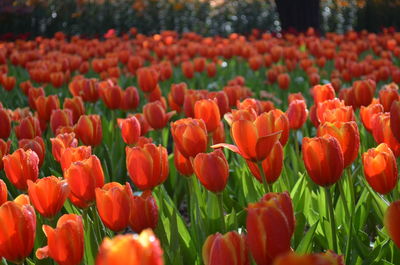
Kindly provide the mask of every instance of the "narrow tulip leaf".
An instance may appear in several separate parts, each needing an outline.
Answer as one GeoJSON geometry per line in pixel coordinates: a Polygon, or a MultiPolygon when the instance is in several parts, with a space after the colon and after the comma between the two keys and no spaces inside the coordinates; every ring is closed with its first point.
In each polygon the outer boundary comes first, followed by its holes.
{"type": "Polygon", "coordinates": [[[296,249],[296,252],[300,254],[304,254],[311,253],[312,251],[312,245],[314,236],[319,223],[319,221],[318,221],[313,225],[312,225],[305,235],[296,249]]]}
{"type": "Polygon", "coordinates": [[[303,212],[297,212],[296,214],[295,212],[296,225],[293,238],[293,245],[297,247],[298,247],[299,244],[303,237],[307,221],[305,216],[304,216],[303,212]]]}
{"type": "Polygon", "coordinates": [[[207,215],[207,224],[208,228],[207,230],[208,234],[212,234],[217,232],[218,231],[219,231],[221,225],[219,208],[217,196],[213,193],[212,192],[208,192],[208,196],[206,209],[207,215]]]}

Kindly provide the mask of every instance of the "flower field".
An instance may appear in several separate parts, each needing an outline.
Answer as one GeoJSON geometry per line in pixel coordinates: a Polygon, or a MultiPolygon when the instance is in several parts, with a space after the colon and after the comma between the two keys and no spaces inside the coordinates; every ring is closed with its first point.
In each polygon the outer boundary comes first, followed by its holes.
{"type": "Polygon", "coordinates": [[[400,33],[391,30],[375,33],[349,31],[345,34],[328,33],[320,38],[311,29],[307,33],[276,35],[255,30],[249,35],[232,34],[227,37],[207,37],[194,33],[178,34],[172,30],[153,35],[141,35],[133,28],[127,33],[119,36],[111,29],[100,39],[89,39],[57,33],[53,38],[38,37],[34,39],[0,43],[0,264],[192,265],[304,265],[387,265],[400,263],[400,192],[397,184],[400,149],[400,33]]]}

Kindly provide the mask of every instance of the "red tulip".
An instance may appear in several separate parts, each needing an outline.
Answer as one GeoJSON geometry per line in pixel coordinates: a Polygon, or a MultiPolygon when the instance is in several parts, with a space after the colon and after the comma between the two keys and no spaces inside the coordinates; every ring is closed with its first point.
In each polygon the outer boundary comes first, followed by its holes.
{"type": "Polygon", "coordinates": [[[46,122],[50,120],[50,117],[52,113],[52,111],[60,108],[60,103],[57,95],[51,95],[47,97],[43,96],[39,96],[35,101],[35,104],[39,119],[40,120],[46,122]]]}
{"type": "Polygon", "coordinates": [[[200,100],[195,103],[194,110],[194,115],[196,119],[202,119],[206,125],[207,132],[211,133],[215,131],[218,127],[220,122],[220,114],[218,105],[216,101],[215,100],[207,99],[203,99],[205,100],[200,100]]]}
{"type": "Polygon", "coordinates": [[[289,252],[286,254],[279,257],[274,261],[273,265],[345,265],[344,261],[344,257],[336,254],[329,250],[325,253],[311,254],[300,255],[293,252],[289,252]]]}
{"type": "Polygon", "coordinates": [[[78,120],[81,115],[84,115],[85,111],[85,107],[82,98],[79,96],[75,96],[77,97],[70,98],[66,98],[64,99],[63,108],[71,110],[72,114],[72,123],[75,124],[78,120]]]}
{"type": "Polygon", "coordinates": [[[166,113],[165,108],[161,102],[162,101],[154,101],[156,102],[151,102],[146,104],[143,108],[143,113],[146,120],[152,128],[156,129],[160,129],[164,128],[167,124],[169,120],[175,113],[174,111],[166,113]]]}
{"type": "Polygon", "coordinates": [[[101,119],[99,115],[82,115],[75,126],[75,131],[77,138],[78,138],[84,143],[82,144],[94,146],[101,144],[102,138],[102,124],[101,119]]]}
{"type": "Polygon", "coordinates": [[[400,247],[400,228],[398,225],[398,220],[400,220],[400,201],[396,201],[392,203],[391,203],[386,212],[384,220],[384,224],[387,230],[390,237],[394,242],[399,249],[400,247]]]}
{"type": "Polygon", "coordinates": [[[18,139],[32,139],[36,137],[37,136],[41,136],[42,132],[41,131],[39,120],[36,118],[31,116],[27,116],[29,117],[24,118],[20,121],[19,125],[15,126],[15,132],[18,139]]]}
{"type": "Polygon", "coordinates": [[[390,117],[390,113],[380,113],[375,115],[372,124],[373,129],[372,133],[375,140],[378,144],[382,143],[386,143],[390,148],[393,152],[396,157],[400,156],[400,143],[395,137],[392,132],[391,125],[390,117]]]}
{"type": "Polygon", "coordinates": [[[46,148],[44,143],[43,138],[42,138],[38,136],[33,139],[23,139],[18,142],[19,148],[21,148],[25,150],[29,150],[30,149],[36,153],[39,159],[39,168],[41,167],[44,161],[46,148]]]}
{"type": "Polygon", "coordinates": [[[150,67],[143,67],[139,69],[138,68],[137,73],[138,83],[139,87],[143,92],[148,93],[152,92],[157,87],[158,83],[159,75],[156,71],[156,70],[150,67]]]}
{"type": "Polygon", "coordinates": [[[362,106],[361,105],[360,114],[361,120],[365,128],[370,132],[372,132],[373,126],[372,128],[372,123],[375,114],[382,113],[384,110],[382,105],[380,104],[376,104],[372,103],[366,107],[362,106]]]}
{"type": "Polygon", "coordinates": [[[379,91],[379,101],[382,105],[384,109],[384,112],[389,112],[394,101],[398,101],[400,100],[400,96],[398,90],[398,86],[394,84],[390,84],[390,85],[383,86],[385,87],[379,91]]]}
{"type": "Polygon", "coordinates": [[[6,139],[10,136],[11,130],[11,120],[7,110],[0,107],[0,139],[6,139]]]}
{"type": "Polygon", "coordinates": [[[181,68],[183,74],[186,78],[191,79],[194,77],[194,66],[192,62],[190,61],[186,61],[182,63],[181,68]]]}
{"type": "Polygon", "coordinates": [[[179,150],[175,145],[174,148],[174,164],[177,171],[182,175],[186,176],[190,176],[194,173],[193,168],[191,163],[190,160],[182,155],[179,150]]]}
{"type": "Polygon", "coordinates": [[[7,200],[8,195],[8,191],[7,187],[5,183],[1,178],[0,181],[0,206],[6,202],[7,200]]]}
{"type": "Polygon", "coordinates": [[[123,110],[133,110],[137,108],[139,104],[139,94],[137,88],[133,86],[128,86],[122,94],[122,99],[120,108],[123,110]]]}
{"type": "Polygon", "coordinates": [[[280,89],[285,90],[289,88],[290,82],[290,76],[286,73],[283,73],[279,74],[277,78],[278,84],[280,89]]]}
{"type": "Polygon", "coordinates": [[[331,84],[328,84],[324,85],[317,85],[312,88],[312,93],[314,100],[314,104],[317,105],[322,102],[326,100],[334,99],[335,97],[335,91],[332,85],[331,84]]]}
{"type": "Polygon", "coordinates": [[[301,128],[307,120],[308,112],[306,104],[304,100],[295,100],[290,103],[286,112],[289,122],[289,128],[297,130],[301,128]]]}
{"type": "Polygon", "coordinates": [[[11,140],[9,140],[6,142],[2,139],[0,139],[0,170],[4,169],[3,168],[3,157],[7,155],[9,153],[11,144],[11,140]]]}
{"type": "Polygon", "coordinates": [[[108,108],[112,110],[114,109],[118,109],[120,107],[123,96],[123,93],[122,88],[115,84],[109,79],[110,80],[100,82],[98,83],[97,84],[99,88],[99,92],[100,96],[104,103],[107,107],[108,108]]]}
{"type": "Polygon", "coordinates": [[[92,155],[90,146],[79,146],[77,147],[67,147],[62,151],[61,156],[59,161],[62,169],[64,173],[74,162],[81,161],[87,159],[92,155]]]}
{"type": "Polygon", "coordinates": [[[71,147],[77,147],[78,143],[77,139],[75,137],[75,133],[66,133],[62,134],[58,134],[55,138],[50,138],[50,140],[52,144],[52,152],[53,156],[56,161],[60,162],[62,154],[66,148],[71,147]]]}
{"type": "Polygon", "coordinates": [[[60,110],[62,109],[56,109],[58,110],[53,110],[51,115],[50,118],[50,126],[52,131],[55,136],[56,134],[56,132],[59,127],[72,126],[73,124],[72,115],[72,111],[68,109],[60,110]]]}
{"type": "Polygon", "coordinates": [[[396,101],[392,103],[392,104],[390,112],[390,127],[393,135],[397,140],[400,144],[400,101],[396,101]]]}
{"type": "Polygon", "coordinates": [[[140,233],[144,230],[148,228],[155,229],[157,225],[158,221],[158,207],[154,198],[151,193],[151,191],[147,190],[140,195],[142,196],[137,196],[131,195],[130,204],[130,208],[131,210],[129,220],[129,225],[134,232],[140,233]]]}
{"type": "Polygon", "coordinates": [[[117,119],[118,124],[121,130],[121,134],[123,139],[125,143],[129,145],[133,145],[138,141],[139,137],[141,134],[140,132],[141,130],[139,121],[137,120],[135,116],[125,119],[117,119]]]}
{"type": "Polygon", "coordinates": [[[372,101],[376,89],[376,85],[375,81],[374,81],[370,79],[366,80],[359,80],[354,82],[352,86],[353,91],[354,95],[354,99],[356,107],[364,106],[368,106],[372,101]]]}

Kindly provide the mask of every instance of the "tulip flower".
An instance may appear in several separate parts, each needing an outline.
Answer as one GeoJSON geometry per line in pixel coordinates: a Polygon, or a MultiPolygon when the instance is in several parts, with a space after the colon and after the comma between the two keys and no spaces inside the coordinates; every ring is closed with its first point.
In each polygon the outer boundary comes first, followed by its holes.
{"type": "Polygon", "coordinates": [[[400,156],[400,143],[395,137],[392,132],[391,125],[391,120],[390,113],[380,113],[376,115],[375,115],[372,123],[373,127],[373,131],[372,131],[374,139],[378,144],[382,143],[386,143],[392,150],[394,154],[396,157],[400,156]]]}
{"type": "Polygon", "coordinates": [[[56,109],[58,110],[53,110],[51,115],[50,118],[50,127],[54,135],[56,135],[56,132],[59,127],[72,126],[73,124],[72,111],[68,109],[60,110],[62,109],[56,109]]]}
{"type": "Polygon", "coordinates": [[[290,82],[290,76],[286,73],[282,73],[278,75],[277,79],[279,88],[283,90],[287,90],[289,88],[290,82]]]}
{"type": "Polygon", "coordinates": [[[165,108],[161,102],[162,101],[154,101],[156,102],[151,102],[146,104],[143,108],[143,113],[146,120],[152,128],[156,129],[160,129],[164,128],[167,124],[169,120],[175,113],[174,111],[166,113],[165,108]]]}
{"type": "Polygon", "coordinates": [[[190,176],[194,173],[192,165],[190,160],[182,155],[176,146],[174,146],[174,164],[176,169],[181,175],[186,176],[190,176]]]}
{"type": "Polygon", "coordinates": [[[77,97],[70,98],[66,98],[64,99],[63,108],[71,110],[72,114],[72,123],[75,124],[79,119],[79,117],[85,113],[85,107],[82,98],[79,96],[75,96],[77,97]]]}
{"type": "Polygon", "coordinates": [[[313,96],[315,105],[319,106],[318,105],[318,103],[320,103],[326,100],[334,99],[335,97],[335,91],[332,85],[331,84],[327,84],[325,85],[317,85],[312,88],[312,92],[311,93],[313,96]]]}
{"type": "Polygon", "coordinates": [[[390,112],[390,127],[393,135],[397,140],[400,144],[400,101],[396,101],[392,103],[392,104],[390,112]]]}
{"type": "Polygon", "coordinates": [[[23,139],[18,142],[19,149],[20,148],[21,148],[25,150],[29,150],[30,149],[35,152],[38,156],[39,160],[39,168],[41,167],[44,161],[46,148],[44,143],[43,138],[42,138],[38,136],[33,139],[23,139]]]}
{"type": "Polygon", "coordinates": [[[16,82],[16,78],[13,76],[8,76],[4,75],[0,80],[2,81],[0,83],[6,91],[11,91],[15,86],[16,82]]]}
{"type": "Polygon", "coordinates": [[[248,214],[247,215],[246,226],[248,234],[247,235],[247,241],[251,254],[258,265],[267,265],[271,264],[275,258],[290,251],[290,241],[294,231],[295,225],[295,221],[292,202],[287,192],[282,193],[267,193],[259,202],[250,204],[247,209],[248,214]]]}
{"type": "Polygon", "coordinates": [[[116,232],[122,231],[124,229],[128,226],[128,224],[130,213],[130,199],[132,191],[129,182],[124,186],[116,182],[111,182],[106,184],[101,188],[96,188],[96,204],[99,215],[103,223],[110,229],[116,232]]]}
{"type": "Polygon", "coordinates": [[[163,183],[167,179],[169,172],[169,167],[167,149],[160,145],[156,146],[155,144],[146,144],[142,147],[138,147],[126,148],[126,166],[130,177],[133,182],[139,189],[144,190],[152,189],[157,186],[163,183]]]}
{"type": "Polygon", "coordinates": [[[47,97],[43,96],[39,96],[35,101],[35,104],[39,119],[40,120],[46,122],[50,120],[50,117],[52,113],[52,111],[60,108],[60,103],[57,95],[51,95],[47,97]]]}
{"type": "Polygon", "coordinates": [[[5,183],[1,178],[0,180],[0,206],[7,201],[8,194],[8,190],[6,185],[5,183]]]}
{"type": "Polygon", "coordinates": [[[74,97],[81,96],[84,102],[95,102],[97,101],[99,97],[99,93],[98,88],[96,85],[97,79],[88,79],[85,78],[81,79],[76,79],[69,83],[69,90],[74,97]]]}
{"type": "Polygon", "coordinates": [[[108,81],[104,81],[97,83],[97,84],[99,88],[99,92],[100,96],[107,108],[111,109],[111,110],[119,108],[121,104],[123,93],[122,88],[115,84],[110,80],[106,80],[108,81]]]}
{"type": "Polygon", "coordinates": [[[26,205],[22,205],[12,201],[8,201],[0,206],[0,219],[2,224],[0,227],[0,256],[10,261],[18,264],[24,261],[25,258],[29,256],[34,246],[36,227],[36,215],[32,206],[28,204],[26,205]]]}
{"type": "Polygon", "coordinates": [[[293,100],[289,105],[287,110],[286,113],[287,118],[288,116],[289,124],[289,128],[292,129],[297,130],[301,128],[307,120],[308,112],[306,104],[304,100],[293,100]]]}
{"type": "Polygon", "coordinates": [[[45,178],[39,179],[35,182],[28,180],[28,190],[29,198],[31,202],[37,211],[43,216],[47,218],[53,218],[63,207],[64,203],[68,196],[70,191],[67,183],[65,180],[61,180],[53,176],[50,176],[45,178]]]}
{"type": "Polygon", "coordinates": [[[246,110],[253,109],[257,114],[257,115],[261,113],[262,111],[262,106],[259,100],[257,100],[253,98],[247,98],[242,101],[243,102],[238,101],[236,105],[239,111],[240,110],[246,110]]]}
{"type": "Polygon", "coordinates": [[[207,238],[203,245],[202,252],[203,260],[205,265],[250,265],[249,258],[248,248],[246,242],[246,237],[234,231],[232,231],[222,235],[219,233],[213,234],[207,237],[207,238]]]}
{"type": "Polygon", "coordinates": [[[129,225],[134,232],[139,233],[148,228],[155,229],[158,223],[158,216],[159,218],[158,207],[156,201],[149,190],[142,192],[141,196],[137,196],[131,195],[130,204],[130,208],[129,225]]]}
{"type": "Polygon", "coordinates": [[[101,144],[102,138],[102,124],[101,119],[99,115],[82,115],[75,126],[75,133],[78,139],[79,139],[84,143],[82,144],[94,146],[101,144]]]}
{"type": "Polygon", "coordinates": [[[256,111],[252,108],[247,108],[249,109],[234,110],[233,109],[231,113],[226,113],[224,116],[224,118],[231,127],[233,125],[231,124],[235,121],[240,120],[247,120],[253,122],[257,119],[257,115],[256,111]]]}
{"type": "Polygon", "coordinates": [[[96,198],[95,193],[95,188],[104,186],[104,175],[102,167],[99,159],[94,155],[92,155],[87,159],[80,161],[74,162],[64,173],[64,177],[67,181],[71,191],[69,197],[72,202],[76,205],[81,208],[85,208],[94,202],[96,198]]]}
{"type": "Polygon", "coordinates": [[[223,91],[214,91],[216,92],[212,92],[208,93],[208,98],[211,99],[215,99],[217,102],[218,107],[221,118],[225,115],[224,114],[230,111],[229,100],[227,94],[223,91]]]}
{"type": "Polygon", "coordinates": [[[122,99],[120,108],[123,110],[133,110],[137,108],[139,104],[139,94],[137,88],[133,86],[129,86],[123,91],[122,95],[122,99]]]}
{"type": "Polygon", "coordinates": [[[279,257],[274,261],[273,265],[345,265],[344,256],[338,255],[331,251],[327,251],[326,253],[310,254],[300,255],[293,252],[289,252],[279,257]]]}
{"type": "Polygon", "coordinates": [[[3,168],[3,157],[7,155],[9,152],[11,144],[11,142],[9,139],[6,143],[3,139],[0,139],[0,170],[4,169],[3,168]]]}
{"type": "Polygon", "coordinates": [[[398,91],[398,86],[392,83],[383,87],[379,92],[379,101],[382,105],[384,109],[384,112],[389,112],[391,108],[393,102],[398,101],[400,100],[400,95],[398,91]]]}
{"type": "Polygon", "coordinates": [[[186,61],[181,64],[181,69],[183,74],[186,78],[191,79],[194,77],[194,66],[192,62],[190,61],[186,61]]]}
{"type": "Polygon", "coordinates": [[[20,148],[13,153],[9,155],[3,157],[4,168],[6,176],[13,185],[18,189],[23,190],[27,190],[27,180],[29,179],[35,182],[38,177],[39,173],[39,157],[34,151],[30,150],[26,151],[20,148]]]}
{"type": "Polygon", "coordinates": [[[37,259],[43,259],[49,257],[55,260],[59,265],[76,265],[80,264],[83,258],[84,250],[84,231],[82,217],[74,214],[64,214],[57,222],[57,227],[53,228],[47,225],[42,226],[48,242],[47,246],[37,249],[36,253],[37,259]]]}
{"type": "Polygon", "coordinates": [[[175,110],[179,113],[184,103],[184,100],[186,92],[188,88],[186,83],[182,82],[183,83],[173,84],[171,86],[170,91],[168,95],[168,100],[169,104],[173,110],[175,110]]]}
{"type": "Polygon", "coordinates": [[[383,106],[380,104],[374,104],[372,103],[366,107],[362,106],[361,105],[360,114],[361,120],[366,130],[372,133],[373,126],[372,123],[375,114],[383,113],[384,111],[383,106]]]}
{"type": "Polygon", "coordinates": [[[188,117],[194,118],[194,106],[197,101],[206,98],[206,93],[203,93],[207,91],[205,91],[195,90],[197,91],[191,90],[187,90],[186,94],[185,94],[183,106],[184,114],[188,117]]]}
{"type": "Polygon", "coordinates": [[[283,147],[285,146],[288,140],[289,136],[289,121],[287,115],[279,109],[275,109],[265,113],[260,114],[255,123],[259,132],[264,135],[275,133],[280,131],[281,133],[279,140],[283,147]]]}
{"type": "Polygon", "coordinates": [[[92,154],[92,150],[90,146],[79,146],[77,147],[69,147],[65,148],[61,154],[61,157],[59,161],[62,169],[64,173],[74,162],[75,162],[84,160],[89,158],[92,154]]]}
{"type": "Polygon", "coordinates": [[[212,62],[206,65],[207,76],[210,78],[216,77],[215,76],[217,71],[216,64],[212,62]]]}
{"type": "Polygon", "coordinates": [[[134,116],[124,119],[117,119],[118,124],[121,130],[121,134],[123,139],[126,144],[130,145],[134,145],[138,140],[141,134],[141,129],[140,124],[136,117],[134,116]]]}
{"type": "Polygon", "coordinates": [[[105,238],[99,248],[99,252],[96,258],[96,265],[164,265],[163,256],[163,251],[161,248],[159,241],[154,234],[151,229],[148,229],[143,231],[140,235],[132,235],[128,234],[124,235],[119,235],[111,239],[105,238]]]}
{"type": "Polygon", "coordinates": [[[207,132],[211,133],[215,131],[218,127],[220,122],[220,114],[218,105],[216,101],[215,100],[207,99],[203,99],[205,100],[200,100],[195,103],[194,108],[194,117],[197,119],[202,119],[204,122],[206,126],[207,132]]]}
{"type": "Polygon", "coordinates": [[[352,86],[353,91],[354,95],[354,99],[356,107],[364,106],[368,106],[371,102],[373,98],[376,88],[376,84],[374,80],[369,79],[367,80],[359,80],[354,82],[352,86]]]}
{"type": "Polygon", "coordinates": [[[396,201],[392,203],[391,203],[386,212],[384,219],[384,223],[385,227],[387,230],[390,237],[399,249],[400,247],[400,230],[398,224],[398,220],[400,220],[400,201],[396,201]]]}
{"type": "Polygon", "coordinates": [[[143,92],[148,93],[152,92],[157,86],[158,84],[159,75],[156,71],[156,70],[150,67],[143,67],[139,69],[138,68],[137,73],[138,83],[139,87],[143,92]]]}
{"type": "Polygon", "coordinates": [[[187,158],[194,157],[199,153],[205,152],[207,148],[208,143],[206,126],[203,120],[188,118],[186,119],[181,119],[175,122],[171,123],[171,131],[176,147],[183,156],[187,158]]]}
{"type": "Polygon", "coordinates": [[[7,110],[0,107],[0,139],[6,139],[10,136],[11,130],[11,120],[7,110]]]}
{"type": "Polygon", "coordinates": [[[52,144],[52,152],[53,156],[56,161],[60,162],[62,154],[66,148],[71,147],[77,147],[78,143],[77,139],[75,137],[75,133],[66,133],[62,134],[58,134],[55,138],[50,138],[50,140],[52,144]]]}
{"type": "Polygon", "coordinates": [[[45,96],[45,92],[43,88],[44,87],[37,87],[39,88],[31,87],[33,88],[29,89],[28,96],[28,103],[30,108],[34,110],[36,110],[35,100],[39,97],[41,96],[45,96]]]}
{"type": "Polygon", "coordinates": [[[15,126],[15,132],[18,140],[19,139],[32,139],[36,137],[37,136],[41,136],[42,133],[39,121],[36,117],[29,116],[27,117],[22,119],[19,123],[19,125],[15,126]]]}
{"type": "Polygon", "coordinates": [[[372,148],[363,154],[362,159],[363,164],[364,168],[364,174],[369,185],[376,191],[382,194],[386,194],[392,191],[395,187],[397,185],[398,175],[396,159],[393,153],[389,147],[384,142],[375,148],[372,148]]]}
{"type": "Polygon", "coordinates": [[[329,135],[326,135],[322,137],[309,138],[307,137],[303,138],[302,151],[304,163],[310,178],[318,185],[325,187],[327,187],[337,182],[340,178],[342,174],[344,166],[344,160],[342,151],[339,143],[337,139],[329,135]]]}

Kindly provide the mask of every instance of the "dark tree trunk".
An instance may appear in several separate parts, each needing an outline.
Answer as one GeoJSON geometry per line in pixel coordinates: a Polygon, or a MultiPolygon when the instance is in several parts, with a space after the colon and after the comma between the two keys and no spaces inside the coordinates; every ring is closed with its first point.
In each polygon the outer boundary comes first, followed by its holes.
{"type": "Polygon", "coordinates": [[[282,31],[294,31],[302,32],[307,31],[308,27],[313,27],[316,31],[320,31],[320,0],[276,0],[277,7],[281,24],[282,31]]]}

